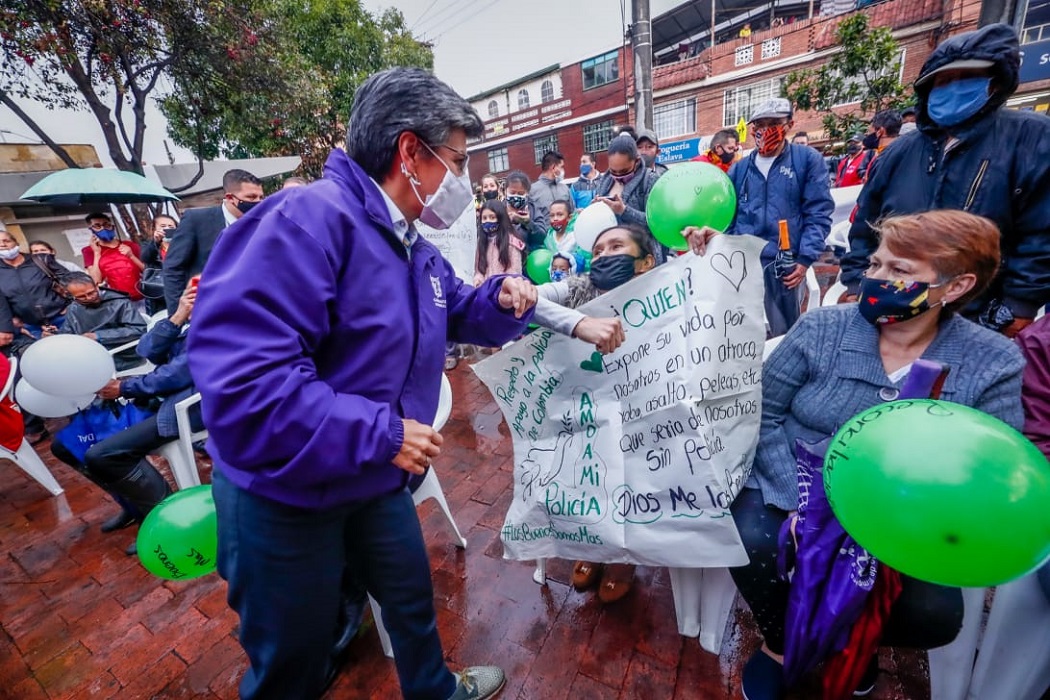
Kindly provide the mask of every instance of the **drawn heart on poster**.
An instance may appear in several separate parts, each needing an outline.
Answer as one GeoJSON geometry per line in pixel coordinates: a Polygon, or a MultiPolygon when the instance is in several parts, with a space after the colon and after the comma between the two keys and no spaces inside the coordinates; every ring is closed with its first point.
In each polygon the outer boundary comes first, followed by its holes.
{"type": "Polygon", "coordinates": [[[712,256],[711,265],[712,269],[728,281],[739,293],[742,282],[747,276],[745,253],[737,249],[729,257],[722,253],[717,253],[712,256]]]}
{"type": "Polygon", "coordinates": [[[593,352],[588,360],[582,361],[580,364],[580,368],[587,371],[598,373],[603,373],[603,368],[602,355],[598,352],[593,352]]]}

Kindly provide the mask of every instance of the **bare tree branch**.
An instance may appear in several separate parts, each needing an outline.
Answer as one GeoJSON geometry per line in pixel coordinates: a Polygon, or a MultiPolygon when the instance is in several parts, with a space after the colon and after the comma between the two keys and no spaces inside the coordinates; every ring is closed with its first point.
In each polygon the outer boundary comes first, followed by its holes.
{"type": "Polygon", "coordinates": [[[6,106],[14,112],[16,116],[40,138],[42,142],[46,145],[70,168],[77,168],[81,167],[63,147],[50,138],[44,130],[10,98],[6,91],[0,89],[0,103],[6,106]]]}

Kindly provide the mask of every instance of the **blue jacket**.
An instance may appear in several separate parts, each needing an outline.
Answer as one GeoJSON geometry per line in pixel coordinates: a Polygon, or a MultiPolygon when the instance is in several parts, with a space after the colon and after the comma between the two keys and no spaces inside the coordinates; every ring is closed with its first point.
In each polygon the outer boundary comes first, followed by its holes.
{"type": "Polygon", "coordinates": [[[779,220],[787,219],[792,248],[798,263],[811,266],[825,250],[825,240],[830,232],[834,202],[830,193],[828,171],[822,156],[814,148],[786,144],[785,149],[771,165],[767,178],[762,176],[755,163],[757,151],[732,166],[728,173],[737,194],[737,208],[735,217],[725,234],[752,234],[768,242],[761,255],[764,264],[774,260],[778,249],[779,220]]]}
{"type": "MultiPolygon", "coordinates": [[[[160,321],[138,341],[137,353],[157,366],[151,373],[121,380],[121,395],[128,398],[149,400],[155,398],[163,399],[157,415],[158,433],[165,437],[177,437],[178,431],[174,405],[196,392],[187,359],[186,338],[182,328],[165,319],[160,321]]],[[[190,417],[195,431],[202,426],[195,406],[191,411],[190,417]]]]}
{"type": "Polygon", "coordinates": [[[234,484],[255,494],[296,507],[324,509],[392,493],[406,485],[409,474],[391,464],[403,442],[403,417],[430,424],[436,415],[446,339],[497,347],[524,331],[533,314],[518,319],[497,305],[502,276],[493,277],[476,289],[463,284],[433,245],[419,237],[409,252],[395,236],[388,207],[380,189],[342,150],[330,155],[321,181],[272,195],[231,226],[220,239],[203,273],[190,334],[190,365],[199,390],[216,465],[234,484]]]}
{"type": "Polygon", "coordinates": [[[879,157],[858,202],[858,212],[850,232],[851,251],[842,260],[842,281],[855,293],[878,241],[870,223],[892,214],[912,214],[934,209],[958,209],[994,220],[1001,232],[1002,265],[998,278],[971,308],[976,308],[990,300],[1002,300],[1017,317],[1033,318],[1038,308],[1050,302],[1050,120],[1045,115],[1001,108],[1018,86],[1019,60],[1017,37],[1012,27],[998,23],[945,41],[926,60],[919,77],[958,59],[992,60],[996,83],[1002,87],[982,111],[952,131],[958,141],[947,150],[948,134],[930,120],[927,110],[930,82],[916,88],[918,130],[896,140],[879,157]]]}

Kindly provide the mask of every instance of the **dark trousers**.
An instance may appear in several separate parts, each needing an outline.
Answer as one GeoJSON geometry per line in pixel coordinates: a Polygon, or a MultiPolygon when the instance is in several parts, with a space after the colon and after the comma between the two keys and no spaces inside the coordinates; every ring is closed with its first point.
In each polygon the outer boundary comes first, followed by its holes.
{"type": "Polygon", "coordinates": [[[794,289],[787,289],[782,280],[776,277],[774,264],[769,264],[764,267],[765,294],[764,301],[764,306],[771,337],[783,335],[796,323],[801,315],[801,308],[803,296],[805,292],[805,281],[794,289]]]}
{"type": "Polygon", "coordinates": [[[99,442],[89,448],[82,463],[58,440],[52,440],[52,452],[58,459],[82,472],[86,471],[96,481],[106,484],[120,480],[129,474],[141,460],[156,449],[175,438],[162,436],[158,433],[156,416],[152,416],[99,442]]]}
{"type": "MultiPolygon", "coordinates": [[[[730,508],[751,562],[747,566],[730,569],[736,586],[749,606],[770,650],[783,655],[786,618],[790,584],[777,576],[777,540],[780,527],[787,517],[786,512],[765,504],[758,489],[744,488],[730,508]]],[[[902,575],[902,592],[893,606],[883,631],[882,644],[888,646],[929,649],[949,644],[962,628],[963,603],[960,589],[927,583],[902,575]]]]}
{"type": "Polygon", "coordinates": [[[308,700],[319,698],[342,600],[344,568],[357,575],[382,608],[384,625],[390,636],[403,697],[410,700],[446,700],[455,692],[456,678],[445,665],[436,622],[429,563],[415,507],[408,489],[370,501],[323,510],[306,510],[271,501],[234,486],[217,468],[213,473],[213,491],[218,517],[218,572],[229,583],[228,602],[240,617],[240,640],[251,664],[240,685],[241,699],[308,700]]]}

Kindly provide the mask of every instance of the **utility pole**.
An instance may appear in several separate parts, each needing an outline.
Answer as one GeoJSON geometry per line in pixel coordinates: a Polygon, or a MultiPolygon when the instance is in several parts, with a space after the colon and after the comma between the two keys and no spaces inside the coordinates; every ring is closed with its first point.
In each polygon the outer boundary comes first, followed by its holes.
{"type": "Polygon", "coordinates": [[[632,0],[632,41],[635,93],[635,128],[640,129],[652,129],[653,122],[652,83],[652,36],[649,0],[632,0]]]}

